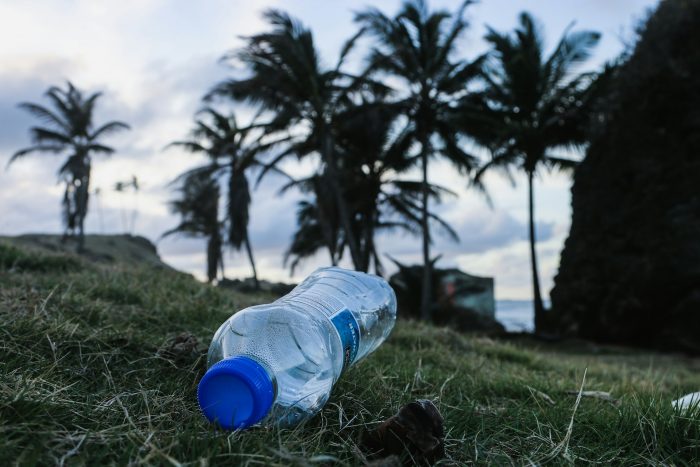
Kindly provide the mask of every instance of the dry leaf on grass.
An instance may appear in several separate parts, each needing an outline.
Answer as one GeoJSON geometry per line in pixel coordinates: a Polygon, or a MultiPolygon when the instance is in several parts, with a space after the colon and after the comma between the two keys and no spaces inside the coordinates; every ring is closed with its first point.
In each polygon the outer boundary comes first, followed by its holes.
{"type": "Polygon", "coordinates": [[[555,401],[547,394],[532,387],[528,386],[526,386],[533,396],[536,396],[540,398],[546,402],[551,405],[555,405],[555,401]]]}
{"type": "Polygon", "coordinates": [[[404,460],[404,465],[413,465],[417,463],[427,463],[432,464],[445,457],[443,418],[435,405],[430,400],[417,400],[402,407],[397,414],[389,418],[375,429],[365,434],[361,444],[368,457],[372,459],[386,458],[387,462],[393,456],[401,456],[404,460]]]}

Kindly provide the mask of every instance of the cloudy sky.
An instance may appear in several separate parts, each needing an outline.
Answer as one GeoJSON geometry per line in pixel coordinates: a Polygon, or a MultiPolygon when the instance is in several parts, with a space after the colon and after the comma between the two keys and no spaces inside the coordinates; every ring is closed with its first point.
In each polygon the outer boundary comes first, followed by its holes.
{"type": "MultiPolygon", "coordinates": [[[[82,89],[104,91],[97,113],[97,122],[119,118],[131,124],[133,131],[113,136],[108,142],[118,150],[110,159],[97,159],[93,166],[93,187],[99,187],[102,195],[93,198],[86,228],[92,233],[121,233],[131,228],[132,218],[135,232],[158,242],[159,252],[168,263],[202,277],[204,266],[203,242],[173,237],[158,241],[160,234],[178,222],[165,205],[171,194],[168,184],[179,172],[202,161],[176,150],[162,150],[166,144],[187,134],[201,98],[211,85],[234,72],[218,60],[226,51],[241,44],[241,37],[264,29],[259,12],[268,7],[284,8],[311,26],[325,63],[333,63],[343,41],[354,33],[353,12],[370,3],[393,15],[398,8],[400,0],[202,0],[0,0],[0,235],[60,231],[60,198],[62,190],[55,177],[62,157],[37,154],[4,168],[12,152],[28,144],[27,128],[34,122],[15,106],[19,101],[40,101],[47,87],[69,79],[82,89]],[[143,187],[137,195],[115,193],[113,184],[136,175],[143,187]]],[[[495,276],[497,298],[525,299],[531,297],[527,247],[525,186],[521,179],[515,188],[495,175],[486,179],[495,204],[491,210],[480,196],[468,191],[465,180],[441,163],[432,165],[430,178],[458,192],[460,198],[446,200],[439,209],[462,237],[458,245],[440,237],[433,250],[444,254],[440,266],[457,266],[473,274],[495,276]]],[[[500,31],[514,28],[519,11],[528,10],[541,20],[550,48],[573,20],[576,28],[599,30],[604,36],[589,67],[594,69],[620,53],[633,34],[634,26],[658,0],[484,0],[468,9],[471,27],[460,43],[460,54],[471,59],[487,48],[482,39],[487,24],[500,31]]],[[[280,181],[271,177],[254,192],[251,233],[261,276],[273,280],[291,280],[282,263],[282,254],[293,232],[297,195],[276,196],[280,181]]],[[[570,214],[570,179],[553,173],[542,177],[537,184],[538,247],[544,294],[548,295],[568,230],[570,214]]],[[[381,251],[406,262],[419,261],[420,240],[416,237],[380,238],[381,251]]],[[[237,253],[226,256],[227,274],[232,277],[250,274],[245,256],[237,253]]],[[[326,262],[326,253],[305,262],[292,279],[297,280],[326,262]]],[[[457,0],[432,0],[432,7],[457,8],[457,0]]],[[[306,170],[291,163],[286,168],[296,174],[306,170]]]]}

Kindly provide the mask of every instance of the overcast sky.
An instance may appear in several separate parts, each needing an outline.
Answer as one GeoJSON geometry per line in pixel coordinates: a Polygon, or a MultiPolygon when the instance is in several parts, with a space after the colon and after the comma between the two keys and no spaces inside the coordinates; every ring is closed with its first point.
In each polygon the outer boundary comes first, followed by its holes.
{"type": "MultiPolygon", "coordinates": [[[[12,152],[29,144],[27,130],[33,121],[15,106],[20,101],[40,101],[47,87],[69,79],[84,90],[105,92],[96,114],[96,122],[119,119],[130,123],[134,130],[111,137],[108,141],[117,151],[111,158],[97,158],[93,165],[93,186],[102,189],[99,198],[93,197],[87,221],[88,233],[119,233],[128,228],[135,210],[135,232],[157,242],[162,232],[176,225],[177,219],[168,212],[166,202],[172,195],[167,185],[179,172],[202,161],[178,150],[162,150],[166,144],[187,134],[203,93],[212,85],[233,72],[219,61],[224,53],[242,43],[238,36],[253,34],[265,28],[259,13],[268,6],[285,9],[312,27],[324,63],[333,63],[343,41],[354,33],[353,12],[370,3],[391,15],[397,11],[400,0],[255,0],[66,0],[60,1],[0,0],[0,223],[0,234],[10,235],[32,232],[60,232],[60,198],[63,191],[55,176],[63,158],[51,155],[33,155],[3,170],[12,152]],[[114,183],[136,175],[143,186],[137,197],[113,191],[114,183]]],[[[458,192],[460,198],[447,200],[438,208],[460,234],[460,244],[439,237],[433,251],[443,253],[440,267],[457,266],[473,274],[496,277],[496,298],[526,299],[531,297],[526,221],[527,217],[525,186],[521,179],[515,188],[494,174],[486,179],[495,204],[491,210],[480,196],[468,191],[465,180],[444,164],[432,164],[430,178],[458,192]]],[[[634,26],[657,0],[482,0],[466,12],[472,26],[460,42],[460,54],[471,59],[487,48],[482,38],[487,24],[500,31],[514,28],[519,11],[528,10],[542,22],[548,46],[553,46],[564,29],[575,20],[575,28],[601,31],[602,41],[588,67],[593,69],[618,55],[633,34],[634,26]]],[[[325,253],[304,263],[292,279],[282,264],[282,254],[289,242],[295,224],[295,205],[300,195],[276,196],[281,180],[271,177],[253,193],[251,235],[261,277],[276,280],[298,280],[328,260],[325,253]]],[[[537,181],[538,248],[544,295],[548,295],[570,223],[570,179],[559,175],[546,175],[537,181]]],[[[157,243],[163,259],[174,266],[203,277],[205,257],[203,241],[171,237],[157,243]]],[[[380,250],[408,263],[420,261],[420,238],[406,236],[380,237],[380,250]]],[[[227,275],[234,277],[250,274],[245,255],[237,253],[226,255],[227,275]]],[[[430,6],[456,9],[459,1],[433,0],[430,6]]],[[[298,174],[307,168],[289,164],[286,169],[298,174]]],[[[363,51],[358,48],[355,59],[360,60],[363,51]]]]}

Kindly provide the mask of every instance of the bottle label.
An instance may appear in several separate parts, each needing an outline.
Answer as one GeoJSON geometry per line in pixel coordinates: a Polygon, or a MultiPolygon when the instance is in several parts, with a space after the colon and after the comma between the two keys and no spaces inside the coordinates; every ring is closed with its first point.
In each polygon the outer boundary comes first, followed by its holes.
{"type": "Polygon", "coordinates": [[[333,315],[330,318],[338,333],[342,344],[344,361],[343,366],[343,372],[354,362],[358,352],[360,341],[360,337],[359,326],[354,316],[349,310],[344,308],[333,315]]]}

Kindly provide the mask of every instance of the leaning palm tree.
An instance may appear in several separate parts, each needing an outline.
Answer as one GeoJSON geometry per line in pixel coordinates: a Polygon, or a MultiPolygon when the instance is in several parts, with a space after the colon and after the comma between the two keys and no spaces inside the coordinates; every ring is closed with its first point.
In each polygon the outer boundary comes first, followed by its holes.
{"type": "Polygon", "coordinates": [[[422,173],[423,189],[421,203],[423,274],[421,302],[421,315],[423,319],[430,319],[431,261],[430,255],[429,200],[428,164],[431,158],[438,155],[447,158],[463,171],[469,171],[475,164],[475,159],[463,150],[446,116],[452,103],[467,91],[467,86],[479,73],[483,57],[470,62],[454,58],[458,40],[467,26],[463,13],[471,1],[466,0],[454,14],[442,10],[430,12],[426,0],[406,0],[395,17],[389,17],[376,8],[370,8],[356,15],[355,21],[371,34],[375,41],[368,58],[370,69],[399,79],[404,82],[405,93],[403,101],[408,116],[414,123],[414,138],[420,145],[419,161],[422,173]]]}
{"type": "Polygon", "coordinates": [[[207,238],[207,278],[210,283],[217,278],[217,272],[220,268],[223,276],[224,267],[223,260],[223,252],[222,223],[219,219],[219,200],[220,190],[218,182],[213,176],[213,169],[209,171],[200,171],[190,173],[180,179],[181,184],[178,190],[178,197],[170,203],[172,213],[180,216],[180,223],[175,227],[165,232],[162,237],[177,234],[195,238],[207,238]]]}
{"type": "Polygon", "coordinates": [[[566,32],[550,55],[545,57],[542,34],[535,20],[527,13],[521,13],[519,25],[513,34],[501,33],[489,28],[486,40],[493,46],[484,73],[485,88],[483,92],[473,93],[462,100],[457,118],[462,121],[463,130],[484,146],[490,148],[492,157],[476,172],[473,183],[483,190],[482,175],[495,168],[509,173],[512,166],[525,173],[528,183],[529,235],[536,331],[541,331],[546,320],[537,265],[534,204],[534,178],[541,168],[571,171],[577,164],[575,159],[560,156],[552,150],[578,149],[588,141],[586,127],[595,108],[594,104],[605,82],[604,75],[593,73],[574,73],[576,67],[587,60],[600,38],[600,34],[592,31],[566,32]]]}
{"type": "Polygon", "coordinates": [[[233,113],[227,116],[212,108],[208,107],[199,112],[209,119],[198,118],[189,140],[172,142],[169,146],[182,147],[189,152],[206,155],[210,160],[206,165],[192,169],[184,174],[208,173],[215,177],[226,179],[226,214],[224,220],[226,232],[226,243],[238,252],[245,245],[252,271],[255,287],[259,287],[257,274],[249,232],[251,194],[247,173],[253,168],[262,166],[257,157],[263,151],[274,145],[275,141],[263,144],[258,141],[259,125],[254,124],[246,127],[240,127],[233,113]]]}
{"type": "Polygon", "coordinates": [[[59,175],[65,184],[65,190],[62,202],[63,210],[64,238],[78,234],[78,250],[82,250],[84,245],[84,222],[87,214],[92,158],[94,154],[111,155],[114,149],[101,143],[99,139],[116,131],[130,128],[126,123],[113,121],[95,128],[93,115],[96,101],[102,94],[98,92],[86,97],[72,83],[68,82],[66,89],[51,86],[45,94],[51,103],[52,108],[33,103],[22,103],[18,105],[42,121],[46,126],[31,127],[30,131],[32,146],[16,152],[11,158],[8,165],[20,158],[34,152],[61,154],[67,155],[67,159],[59,170],[59,175]]]}
{"type": "Polygon", "coordinates": [[[320,171],[327,178],[332,197],[337,208],[341,226],[355,267],[361,270],[362,264],[357,240],[352,232],[350,210],[342,194],[333,123],[339,112],[351,102],[351,96],[355,93],[370,93],[381,94],[387,92],[387,88],[362,76],[354,76],[342,71],[343,64],[357,37],[351,38],[345,45],[335,66],[331,68],[324,68],[321,64],[311,31],[298,21],[280,10],[268,10],[263,14],[273,30],[249,37],[244,48],[231,55],[248,67],[250,73],[247,78],[228,80],[216,85],[209,97],[219,95],[254,104],[275,115],[267,130],[293,130],[297,138],[271,162],[270,167],[289,155],[300,157],[319,153],[323,167],[320,171]]]}

